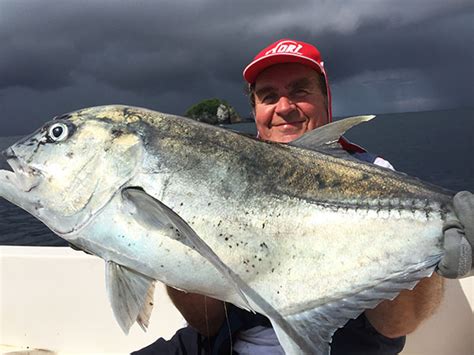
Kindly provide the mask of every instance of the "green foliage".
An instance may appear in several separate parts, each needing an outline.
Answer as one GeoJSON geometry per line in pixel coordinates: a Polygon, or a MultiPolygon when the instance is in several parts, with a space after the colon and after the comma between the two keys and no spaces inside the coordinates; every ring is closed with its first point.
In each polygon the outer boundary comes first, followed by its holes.
{"type": "Polygon", "coordinates": [[[233,107],[224,100],[216,98],[210,98],[202,101],[192,106],[185,111],[185,116],[196,120],[202,122],[215,125],[216,124],[226,124],[240,121],[240,117],[233,107]]]}

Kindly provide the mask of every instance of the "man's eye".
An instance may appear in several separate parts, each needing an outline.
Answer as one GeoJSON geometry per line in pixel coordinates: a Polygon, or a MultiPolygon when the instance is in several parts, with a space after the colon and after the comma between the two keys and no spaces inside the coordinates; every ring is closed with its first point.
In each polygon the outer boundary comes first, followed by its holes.
{"type": "Polygon", "coordinates": [[[266,104],[270,104],[274,103],[278,101],[278,96],[275,94],[267,94],[262,97],[261,102],[266,104]]]}
{"type": "Polygon", "coordinates": [[[297,89],[299,90],[295,90],[292,94],[293,97],[298,98],[307,97],[305,96],[309,95],[309,91],[305,89],[297,89]]]}

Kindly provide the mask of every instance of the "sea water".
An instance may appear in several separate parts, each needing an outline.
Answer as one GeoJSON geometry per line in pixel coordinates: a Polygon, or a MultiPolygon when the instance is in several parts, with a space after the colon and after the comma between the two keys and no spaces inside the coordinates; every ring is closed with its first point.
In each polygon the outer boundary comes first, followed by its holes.
{"type": "MultiPolygon", "coordinates": [[[[346,134],[347,138],[373,153],[378,154],[387,160],[398,170],[455,191],[466,190],[474,191],[474,109],[451,110],[407,113],[385,114],[378,115],[374,120],[354,128],[346,134]]],[[[0,245],[64,246],[68,243],[56,236],[40,222],[17,207],[0,198],[0,245]]],[[[246,133],[255,134],[255,125],[251,122],[225,126],[229,128],[246,133]]],[[[0,137],[0,149],[3,150],[21,137],[0,137]]],[[[5,168],[5,162],[0,161],[0,168],[5,168]]]]}

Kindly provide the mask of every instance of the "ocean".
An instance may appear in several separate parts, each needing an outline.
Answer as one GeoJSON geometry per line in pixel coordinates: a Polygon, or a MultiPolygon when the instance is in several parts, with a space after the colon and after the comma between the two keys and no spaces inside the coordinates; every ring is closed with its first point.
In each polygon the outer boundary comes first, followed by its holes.
{"type": "MultiPolygon", "coordinates": [[[[466,190],[474,191],[474,140],[472,136],[474,132],[474,109],[458,109],[456,110],[386,114],[380,114],[372,121],[354,128],[345,135],[348,139],[362,146],[372,153],[378,154],[387,160],[398,170],[455,191],[466,190]]],[[[22,210],[0,198],[0,245],[57,246],[63,246],[68,245],[64,240],[56,236],[41,223],[22,210]]],[[[231,129],[251,134],[255,134],[255,125],[251,123],[242,123],[225,126],[231,129]]],[[[4,149],[21,137],[0,137],[0,150],[4,149]]],[[[0,168],[5,168],[5,162],[0,160],[0,168]]]]}

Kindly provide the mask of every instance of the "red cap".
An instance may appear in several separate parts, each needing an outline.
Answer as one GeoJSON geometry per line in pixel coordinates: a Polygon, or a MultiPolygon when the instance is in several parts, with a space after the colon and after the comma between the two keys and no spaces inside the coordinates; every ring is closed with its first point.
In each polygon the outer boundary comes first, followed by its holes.
{"type": "Polygon", "coordinates": [[[282,39],[267,47],[257,54],[251,63],[243,70],[243,76],[248,83],[253,84],[260,73],[271,65],[282,63],[300,63],[308,66],[323,74],[324,71],[323,64],[320,53],[317,48],[310,44],[304,42],[287,39],[282,39]]]}
{"type": "Polygon", "coordinates": [[[331,96],[327,76],[319,50],[314,46],[305,42],[287,39],[282,39],[265,48],[256,55],[251,63],[247,65],[243,72],[244,79],[250,84],[254,84],[257,77],[263,70],[275,64],[286,63],[299,63],[310,67],[323,75],[325,80],[328,98],[328,118],[330,123],[332,121],[331,106],[331,96]]]}

